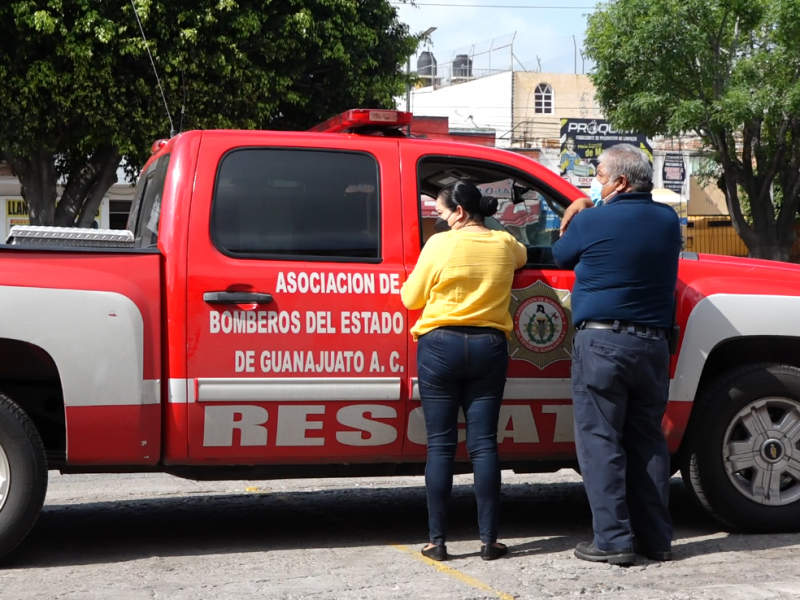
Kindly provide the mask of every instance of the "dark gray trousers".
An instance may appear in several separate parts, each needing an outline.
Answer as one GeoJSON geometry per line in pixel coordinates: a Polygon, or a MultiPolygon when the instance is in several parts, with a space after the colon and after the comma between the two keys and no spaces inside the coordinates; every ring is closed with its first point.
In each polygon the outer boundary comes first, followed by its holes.
{"type": "Polygon", "coordinates": [[[672,539],[672,524],[668,508],[670,461],[662,424],[668,401],[669,373],[669,353],[667,340],[651,334],[635,334],[622,331],[583,329],[575,333],[572,369],[574,420],[577,455],[593,516],[594,545],[601,550],[620,550],[632,547],[632,534],[642,549],[656,551],[669,550],[672,539]]]}

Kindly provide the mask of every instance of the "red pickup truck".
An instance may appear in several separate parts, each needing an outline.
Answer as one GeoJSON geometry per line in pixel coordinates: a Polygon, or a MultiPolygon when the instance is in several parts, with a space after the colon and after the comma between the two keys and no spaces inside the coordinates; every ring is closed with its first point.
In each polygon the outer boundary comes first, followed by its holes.
{"type": "MultiPolygon", "coordinates": [[[[311,132],[193,131],[156,144],[138,183],[129,223],[134,247],[114,248],[12,245],[0,246],[0,442],[0,555],[9,551],[30,531],[45,497],[48,468],[67,473],[157,471],[194,479],[250,479],[421,474],[425,463],[426,439],[417,386],[415,348],[408,331],[418,314],[404,310],[398,293],[427,239],[436,232],[432,200],[442,187],[466,178],[490,190],[504,190],[501,208],[489,226],[508,230],[528,247],[529,263],[515,275],[510,311],[514,320],[509,371],[498,432],[503,468],[538,473],[575,465],[570,382],[572,272],[558,269],[551,254],[563,210],[583,193],[533,160],[505,150],[403,136],[411,115],[391,111],[351,110],[311,132]]],[[[800,524],[800,266],[686,253],[680,262],[676,317],[682,333],[672,367],[669,408],[663,423],[670,449],[692,495],[714,516],[734,528],[786,531],[800,524]]],[[[460,469],[471,468],[463,450],[460,469]]]]}

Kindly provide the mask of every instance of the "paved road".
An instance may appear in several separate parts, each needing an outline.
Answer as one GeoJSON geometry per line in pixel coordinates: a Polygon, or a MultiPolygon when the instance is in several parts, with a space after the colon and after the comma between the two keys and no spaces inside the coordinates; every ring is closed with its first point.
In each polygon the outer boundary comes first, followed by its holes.
{"type": "Polygon", "coordinates": [[[417,553],[426,538],[425,496],[422,478],[313,480],[258,482],[190,482],[162,475],[60,476],[52,472],[47,504],[33,533],[0,569],[0,599],[118,600],[187,599],[338,599],[509,599],[513,598],[716,599],[735,600],[800,598],[800,535],[750,536],[729,534],[693,508],[679,479],[672,485],[677,561],[668,564],[648,563],[629,568],[585,563],[574,558],[571,551],[579,541],[590,539],[590,514],[578,476],[568,470],[548,475],[504,475],[501,533],[514,552],[510,557],[489,563],[479,560],[475,508],[468,476],[458,476],[454,497],[449,548],[455,559],[446,563],[432,563],[417,553]]]}

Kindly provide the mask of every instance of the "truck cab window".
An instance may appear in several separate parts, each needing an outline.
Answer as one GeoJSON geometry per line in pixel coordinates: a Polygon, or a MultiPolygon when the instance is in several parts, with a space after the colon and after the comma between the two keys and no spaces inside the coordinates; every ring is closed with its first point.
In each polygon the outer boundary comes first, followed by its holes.
{"type": "Polygon", "coordinates": [[[144,174],[140,176],[135,195],[134,205],[128,221],[128,229],[134,232],[134,246],[138,248],[148,248],[157,247],[160,221],[161,205],[169,162],[170,156],[166,155],[153,162],[144,174]]]}
{"type": "Polygon", "coordinates": [[[380,207],[378,168],[374,158],[363,153],[298,149],[242,149],[230,152],[222,159],[218,171],[212,208],[211,233],[214,244],[222,253],[239,258],[308,259],[356,262],[376,262],[380,256],[380,207]]]}
{"type": "Polygon", "coordinates": [[[559,236],[560,222],[567,203],[562,199],[556,200],[554,196],[537,185],[536,181],[526,178],[521,174],[511,172],[501,166],[480,161],[446,162],[438,157],[431,157],[420,162],[419,177],[422,241],[423,245],[436,231],[435,226],[436,222],[435,201],[440,190],[460,179],[468,179],[477,185],[485,195],[496,197],[499,201],[498,213],[484,221],[488,229],[505,230],[528,248],[528,266],[548,268],[556,266],[551,251],[559,236]]]}

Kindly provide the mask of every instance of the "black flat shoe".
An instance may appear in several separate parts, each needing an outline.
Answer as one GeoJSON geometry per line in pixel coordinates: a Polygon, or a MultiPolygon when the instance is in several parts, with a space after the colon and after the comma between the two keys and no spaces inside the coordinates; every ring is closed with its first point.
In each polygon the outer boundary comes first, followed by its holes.
{"type": "Polygon", "coordinates": [[[488,561],[497,559],[508,554],[508,547],[502,544],[498,547],[491,544],[485,544],[481,546],[480,554],[482,559],[488,561]]]}
{"type": "Polygon", "coordinates": [[[605,562],[616,565],[629,565],[636,563],[636,555],[632,548],[606,551],[596,548],[592,543],[582,542],[577,545],[574,553],[577,558],[592,562],[605,562]]]}
{"type": "Polygon", "coordinates": [[[438,561],[442,561],[447,560],[448,556],[447,554],[446,545],[442,544],[443,545],[435,545],[428,548],[424,547],[421,550],[421,554],[426,557],[432,560],[438,561]]]}

